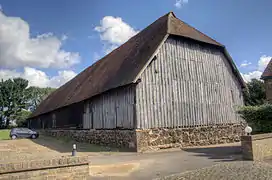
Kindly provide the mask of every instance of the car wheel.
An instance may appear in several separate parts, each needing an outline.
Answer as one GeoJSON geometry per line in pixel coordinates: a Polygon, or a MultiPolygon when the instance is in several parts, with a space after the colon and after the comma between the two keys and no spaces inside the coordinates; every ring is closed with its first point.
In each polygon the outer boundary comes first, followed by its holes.
{"type": "Polygon", "coordinates": [[[32,140],[33,139],[36,139],[36,135],[32,134],[34,135],[31,135],[32,140]]]}
{"type": "Polygon", "coordinates": [[[11,137],[13,140],[17,138],[17,136],[16,135],[12,135],[11,137]]]}

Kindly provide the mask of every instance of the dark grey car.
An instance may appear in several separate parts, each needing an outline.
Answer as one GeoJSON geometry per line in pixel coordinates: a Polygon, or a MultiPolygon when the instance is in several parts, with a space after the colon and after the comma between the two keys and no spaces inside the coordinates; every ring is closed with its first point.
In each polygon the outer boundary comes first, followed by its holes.
{"type": "Polygon", "coordinates": [[[11,139],[22,138],[30,138],[35,139],[39,137],[39,133],[33,130],[26,128],[15,128],[11,129],[10,133],[10,137],[11,139]]]}

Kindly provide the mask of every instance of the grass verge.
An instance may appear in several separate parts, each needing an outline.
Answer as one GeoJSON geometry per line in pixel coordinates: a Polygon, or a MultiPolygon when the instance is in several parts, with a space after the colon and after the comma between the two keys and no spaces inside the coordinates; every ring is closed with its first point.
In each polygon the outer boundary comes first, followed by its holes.
{"type": "Polygon", "coordinates": [[[0,140],[6,140],[10,139],[9,135],[10,131],[9,129],[4,129],[0,130],[0,140]]]}

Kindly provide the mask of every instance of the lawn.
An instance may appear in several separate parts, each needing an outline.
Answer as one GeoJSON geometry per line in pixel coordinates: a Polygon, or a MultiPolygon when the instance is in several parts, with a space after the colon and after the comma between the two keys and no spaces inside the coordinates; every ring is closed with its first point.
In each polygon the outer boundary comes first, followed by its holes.
{"type": "Polygon", "coordinates": [[[4,129],[0,130],[0,140],[5,140],[10,139],[9,135],[10,131],[9,129],[4,129]]]}

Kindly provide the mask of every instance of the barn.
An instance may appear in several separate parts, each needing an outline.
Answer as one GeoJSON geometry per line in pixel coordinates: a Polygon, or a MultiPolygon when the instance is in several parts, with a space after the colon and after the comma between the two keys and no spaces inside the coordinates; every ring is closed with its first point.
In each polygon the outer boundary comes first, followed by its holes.
{"type": "Polygon", "coordinates": [[[266,93],[266,98],[269,103],[272,103],[272,59],[271,59],[264,71],[261,77],[262,80],[264,80],[265,87],[266,93]]]}
{"type": "Polygon", "coordinates": [[[151,149],[185,146],[205,145],[239,141],[243,132],[244,120],[236,112],[237,107],[244,105],[242,91],[245,86],[243,79],[229,54],[223,45],[177,18],[175,14],[171,12],[161,17],[116,49],[80,73],[74,78],[59,88],[43,101],[29,119],[29,127],[42,130],[45,134],[56,136],[68,136],[78,141],[83,141],[98,144],[130,148],[137,151],[143,151],[151,149]]]}

